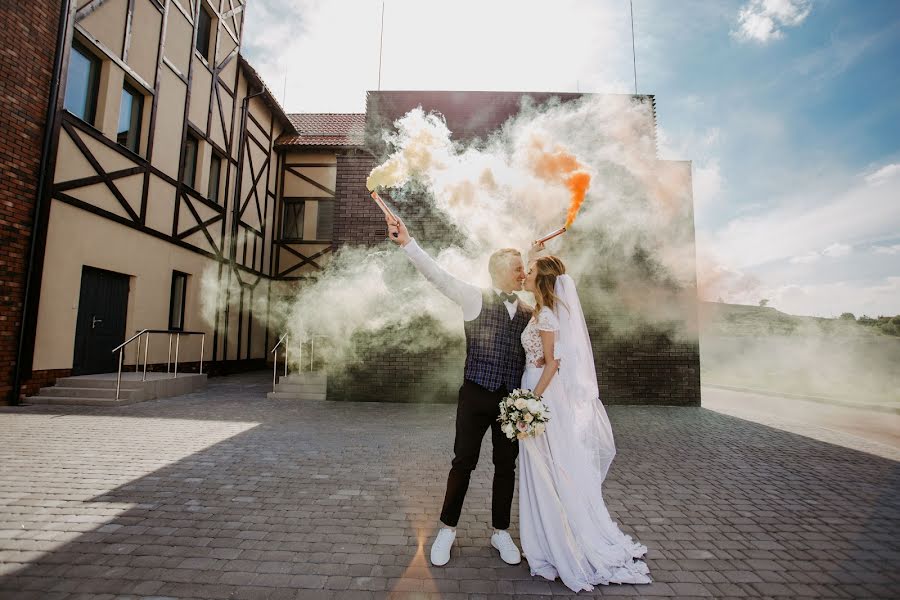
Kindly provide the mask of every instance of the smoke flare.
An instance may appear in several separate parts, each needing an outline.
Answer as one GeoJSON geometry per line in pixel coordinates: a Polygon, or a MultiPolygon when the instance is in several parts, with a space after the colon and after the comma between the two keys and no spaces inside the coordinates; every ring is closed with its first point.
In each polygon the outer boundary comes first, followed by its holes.
{"type": "Polygon", "coordinates": [[[564,227],[568,228],[572,225],[583,202],[591,181],[591,176],[586,167],[580,162],[576,156],[558,144],[553,151],[545,151],[541,140],[534,139],[533,146],[532,168],[536,176],[550,182],[563,181],[571,194],[571,202],[567,212],[567,217],[564,227]]]}

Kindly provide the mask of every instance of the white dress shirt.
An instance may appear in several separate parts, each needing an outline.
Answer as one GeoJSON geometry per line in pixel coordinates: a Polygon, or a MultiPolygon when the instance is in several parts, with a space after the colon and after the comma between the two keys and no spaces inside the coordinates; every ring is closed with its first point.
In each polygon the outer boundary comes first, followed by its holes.
{"type": "MultiPolygon", "coordinates": [[[[462,308],[464,321],[471,321],[478,317],[482,309],[483,299],[481,289],[469,283],[459,280],[436,263],[417,243],[415,239],[410,239],[409,243],[402,247],[413,264],[425,278],[429,281],[443,294],[462,308]]],[[[504,304],[508,311],[511,319],[515,316],[518,303],[504,300],[504,304]]],[[[499,296],[501,292],[498,288],[493,288],[495,293],[499,296]]]]}

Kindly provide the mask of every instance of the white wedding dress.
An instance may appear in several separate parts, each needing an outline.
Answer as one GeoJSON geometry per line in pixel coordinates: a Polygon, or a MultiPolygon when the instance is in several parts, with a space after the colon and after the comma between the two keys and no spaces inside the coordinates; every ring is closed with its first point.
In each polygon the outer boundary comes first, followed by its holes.
{"type": "Polygon", "coordinates": [[[647,548],[623,533],[612,519],[603,501],[602,484],[615,453],[613,436],[605,410],[599,399],[592,353],[583,314],[572,277],[564,275],[557,278],[556,294],[562,301],[553,312],[545,307],[530,322],[521,336],[527,360],[522,383],[523,388],[534,389],[542,373],[536,362],[543,357],[540,330],[556,332],[555,353],[561,368],[542,395],[551,412],[545,434],[520,441],[519,521],[521,546],[532,573],[553,581],[558,577],[573,591],[591,591],[594,585],[614,583],[652,583],[646,563],[637,559],[646,554],[647,548]]]}

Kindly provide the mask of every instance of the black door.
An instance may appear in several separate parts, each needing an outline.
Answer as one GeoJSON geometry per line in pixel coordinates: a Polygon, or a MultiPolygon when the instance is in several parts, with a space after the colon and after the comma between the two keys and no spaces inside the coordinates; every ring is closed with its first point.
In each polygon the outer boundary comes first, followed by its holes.
{"type": "Polygon", "coordinates": [[[80,296],[76,329],[73,368],[73,374],[77,375],[116,372],[118,367],[118,353],[113,354],[111,350],[125,341],[126,316],[129,287],[129,276],[84,266],[82,273],[80,296]]]}

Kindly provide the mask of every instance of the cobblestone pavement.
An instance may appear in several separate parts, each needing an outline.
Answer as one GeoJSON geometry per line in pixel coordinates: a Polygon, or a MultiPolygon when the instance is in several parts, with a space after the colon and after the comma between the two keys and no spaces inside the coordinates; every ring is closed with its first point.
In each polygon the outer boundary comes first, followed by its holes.
{"type": "MultiPolygon", "coordinates": [[[[429,566],[426,556],[440,508],[452,444],[454,406],[266,401],[266,373],[211,379],[206,392],[117,408],[75,407],[11,407],[0,409],[0,598],[30,599],[123,598],[444,598],[533,597],[570,594],[562,584],[530,577],[526,564],[506,566],[489,546],[490,453],[487,444],[472,482],[451,563],[442,569],[429,566]]],[[[653,585],[597,587],[594,596],[667,597],[898,598],[900,588],[900,463],[698,408],[612,407],[609,411],[620,449],[604,490],[608,506],[623,528],[648,546],[653,585]]]]}

